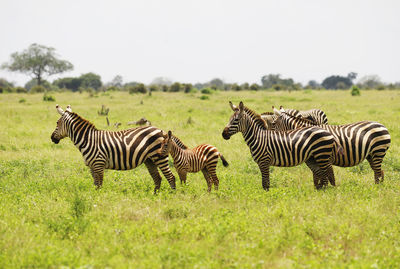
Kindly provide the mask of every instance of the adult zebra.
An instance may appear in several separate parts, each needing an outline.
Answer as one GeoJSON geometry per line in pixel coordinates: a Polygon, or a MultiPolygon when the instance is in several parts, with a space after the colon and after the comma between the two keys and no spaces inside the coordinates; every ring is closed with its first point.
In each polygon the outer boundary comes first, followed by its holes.
{"type": "Polygon", "coordinates": [[[210,192],[213,183],[215,190],[218,190],[219,180],[216,173],[216,169],[218,161],[218,158],[221,158],[223,164],[226,168],[229,164],[216,147],[209,144],[202,144],[191,149],[184,145],[182,141],[175,136],[173,136],[171,131],[169,131],[164,140],[159,151],[160,155],[166,155],[171,154],[174,161],[174,165],[179,175],[181,182],[187,183],[186,182],[187,173],[194,173],[202,171],[208,186],[208,192],[210,192]]]}
{"type": "Polygon", "coordinates": [[[384,173],[381,167],[383,159],[390,145],[391,139],[390,135],[386,127],[378,122],[364,121],[343,125],[319,125],[306,119],[295,117],[287,113],[282,107],[280,111],[274,108],[274,112],[278,117],[272,124],[273,130],[284,131],[291,130],[308,126],[316,126],[324,129],[330,132],[335,138],[344,150],[344,154],[335,154],[335,158],[331,164],[342,167],[351,167],[359,164],[365,159],[367,159],[373,171],[374,171],[375,183],[379,183],[380,178],[384,179],[384,173]]]}
{"type": "Polygon", "coordinates": [[[230,105],[234,113],[231,117],[228,124],[224,129],[222,135],[225,140],[231,139],[230,137],[240,131],[249,147],[254,160],[258,165],[262,175],[262,185],[264,189],[268,190],[270,185],[269,178],[269,167],[274,166],[285,167],[296,166],[304,162],[313,171],[314,184],[317,189],[327,184],[327,180],[334,181],[334,176],[331,164],[332,155],[334,151],[335,144],[333,136],[328,132],[320,128],[314,127],[310,127],[284,132],[277,132],[268,129],[264,120],[256,113],[243,105],[243,101],[239,103],[239,109],[230,102],[230,105]]]}
{"type": "Polygon", "coordinates": [[[90,168],[94,182],[97,188],[101,187],[103,182],[104,169],[123,170],[133,169],[144,162],[155,183],[155,193],[160,189],[161,181],[161,177],[157,169],[160,168],[162,172],[167,179],[172,189],[175,189],[175,178],[168,165],[168,156],[162,156],[158,153],[163,137],[163,131],[152,126],[141,127],[119,131],[113,131],[99,130],[91,123],[72,111],[69,105],[64,113],[60,106],[56,105],[56,108],[61,117],[57,122],[57,126],[51,136],[51,140],[56,144],[62,139],[68,136],[79,150],[81,151],[86,165],[90,168]]]}
{"type": "MultiPolygon", "coordinates": [[[[304,111],[300,111],[295,109],[285,109],[286,113],[287,113],[295,117],[299,117],[307,119],[316,123],[317,124],[328,124],[328,119],[326,115],[322,110],[318,109],[312,109],[304,111]]],[[[272,128],[272,122],[277,119],[277,115],[274,114],[274,112],[263,112],[265,113],[261,113],[261,118],[265,120],[268,126],[268,128],[272,128]]]]}

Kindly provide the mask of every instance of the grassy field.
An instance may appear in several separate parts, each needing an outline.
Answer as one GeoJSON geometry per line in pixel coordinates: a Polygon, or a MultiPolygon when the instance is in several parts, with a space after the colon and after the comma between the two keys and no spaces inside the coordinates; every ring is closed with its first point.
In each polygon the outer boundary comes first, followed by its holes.
{"type": "Polygon", "coordinates": [[[56,102],[44,102],[41,94],[0,94],[0,254],[0,268],[37,267],[126,268],[242,268],[301,267],[400,268],[400,91],[363,91],[359,97],[352,97],[348,91],[263,92],[219,92],[209,95],[209,100],[200,100],[200,94],[158,93],[148,96],[113,92],[91,97],[86,93],[55,93],[56,102]],[[220,135],[231,115],[228,99],[237,104],[241,100],[248,106],[259,112],[270,111],[272,105],[300,109],[320,108],[325,111],[331,124],[342,124],[362,120],[372,120],[382,122],[391,132],[392,143],[384,162],[385,182],[375,186],[372,171],[366,161],[359,166],[350,168],[334,167],[337,185],[317,192],[313,187],[311,171],[304,165],[292,168],[272,168],[270,192],[265,192],[261,186],[261,175],[240,133],[226,141],[220,135]],[[190,147],[203,143],[216,145],[231,165],[226,169],[220,162],[217,171],[220,181],[220,191],[208,193],[202,173],[188,175],[188,185],[182,186],[177,179],[177,190],[172,192],[164,177],[159,195],[153,195],[154,182],[143,165],[131,171],[106,171],[103,187],[96,191],[91,176],[79,152],[67,137],[56,146],[49,140],[59,117],[55,109],[55,103],[65,106],[70,103],[74,111],[93,122],[99,129],[116,129],[107,126],[105,118],[97,113],[103,103],[110,108],[110,123],[122,122],[120,129],[128,127],[127,122],[146,117],[154,125],[166,131],[171,130],[190,147]]]}

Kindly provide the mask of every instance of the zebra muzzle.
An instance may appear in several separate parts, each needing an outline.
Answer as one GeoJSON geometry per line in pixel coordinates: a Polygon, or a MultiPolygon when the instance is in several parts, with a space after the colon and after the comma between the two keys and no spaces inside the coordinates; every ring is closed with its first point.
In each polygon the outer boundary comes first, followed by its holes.
{"type": "Polygon", "coordinates": [[[52,142],[56,144],[58,144],[60,140],[55,138],[53,134],[51,137],[52,142]]]}
{"type": "Polygon", "coordinates": [[[222,135],[222,136],[225,140],[229,140],[230,138],[229,132],[229,128],[227,127],[223,130],[222,135]]]}

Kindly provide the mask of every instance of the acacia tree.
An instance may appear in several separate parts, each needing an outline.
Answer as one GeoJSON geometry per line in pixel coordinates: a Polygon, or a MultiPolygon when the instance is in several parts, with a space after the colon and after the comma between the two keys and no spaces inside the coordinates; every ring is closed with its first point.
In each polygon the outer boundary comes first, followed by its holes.
{"type": "Polygon", "coordinates": [[[48,47],[34,43],[29,46],[29,48],[20,53],[16,52],[11,55],[11,59],[9,63],[4,63],[0,68],[15,72],[19,72],[30,75],[37,80],[37,85],[41,85],[42,81],[44,75],[50,76],[56,74],[62,73],[69,70],[73,70],[73,65],[67,61],[58,59],[54,48],[48,47]]]}

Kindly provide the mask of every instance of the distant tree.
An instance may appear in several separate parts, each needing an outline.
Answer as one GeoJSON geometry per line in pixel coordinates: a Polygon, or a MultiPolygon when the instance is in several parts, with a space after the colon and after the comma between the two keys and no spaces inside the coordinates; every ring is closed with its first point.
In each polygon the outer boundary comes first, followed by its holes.
{"type": "Polygon", "coordinates": [[[223,80],[218,78],[215,78],[213,79],[207,84],[211,87],[215,87],[215,89],[223,89],[224,83],[224,81],[223,80]]]}
{"type": "Polygon", "coordinates": [[[336,75],[333,75],[328,77],[323,80],[322,85],[325,89],[338,89],[338,87],[341,89],[346,89],[350,88],[353,84],[351,79],[349,77],[345,77],[336,75]]]}
{"type": "Polygon", "coordinates": [[[354,96],[358,96],[360,95],[360,91],[358,87],[355,85],[353,85],[351,91],[351,95],[354,96]]]}
{"type": "Polygon", "coordinates": [[[110,84],[110,86],[118,87],[118,88],[122,87],[123,83],[123,77],[120,75],[116,75],[113,79],[109,84],[110,84]]]}
{"type": "Polygon", "coordinates": [[[238,84],[234,83],[234,85],[233,83],[231,89],[234,91],[241,91],[242,89],[238,84]]]}
{"type": "Polygon", "coordinates": [[[242,84],[239,86],[244,90],[249,90],[249,83],[246,82],[242,84]]]}
{"type": "Polygon", "coordinates": [[[321,86],[318,82],[314,80],[310,80],[306,86],[305,88],[312,89],[317,89],[321,87],[321,86]]]}
{"type": "Polygon", "coordinates": [[[71,77],[64,77],[66,78],[61,78],[54,81],[53,80],[53,85],[57,86],[59,88],[64,89],[68,89],[74,91],[74,92],[79,90],[79,87],[81,87],[82,82],[81,78],[71,77]]]}
{"type": "Polygon", "coordinates": [[[134,86],[128,86],[129,88],[129,93],[146,93],[147,91],[147,90],[144,84],[143,83],[139,83],[134,86]]]}
{"type": "Polygon", "coordinates": [[[90,72],[90,73],[83,74],[79,77],[81,80],[81,87],[88,88],[93,88],[96,90],[97,90],[102,86],[101,77],[98,75],[90,72]]]}
{"type": "Polygon", "coordinates": [[[51,84],[47,81],[46,80],[42,80],[41,85],[39,85],[37,84],[37,80],[34,78],[32,79],[25,84],[24,87],[25,87],[27,91],[31,91],[32,88],[36,86],[42,86],[46,89],[50,89],[51,88],[51,84]]]}
{"type": "Polygon", "coordinates": [[[347,77],[352,81],[356,79],[358,74],[354,72],[349,72],[351,73],[348,73],[347,77]]]}
{"type": "Polygon", "coordinates": [[[363,77],[358,81],[358,85],[362,88],[367,89],[375,89],[382,85],[384,85],[383,84],[379,76],[377,75],[368,75],[363,77]]]}
{"type": "Polygon", "coordinates": [[[153,92],[161,90],[160,89],[159,85],[152,84],[147,88],[149,88],[149,92],[153,92]]]}
{"type": "Polygon", "coordinates": [[[173,82],[169,79],[165,77],[158,77],[154,78],[152,82],[151,83],[151,84],[158,85],[165,85],[170,86],[172,83],[173,82]]]}
{"type": "Polygon", "coordinates": [[[178,82],[174,82],[176,83],[173,83],[170,87],[169,91],[172,92],[178,92],[180,91],[182,87],[180,83],[178,82]]]}
{"type": "Polygon", "coordinates": [[[262,84],[263,88],[267,88],[265,89],[272,88],[274,84],[275,85],[279,84],[283,86],[285,86],[285,88],[292,86],[294,84],[294,80],[292,78],[282,79],[280,76],[280,74],[267,74],[269,75],[264,75],[261,79],[262,84]]]}
{"type": "Polygon", "coordinates": [[[187,84],[182,84],[183,89],[185,93],[188,93],[192,91],[193,87],[193,85],[189,83],[185,83],[187,84]]]}
{"type": "Polygon", "coordinates": [[[0,87],[4,88],[7,87],[14,87],[13,83],[8,81],[5,79],[4,78],[0,78],[0,87]]]}
{"type": "Polygon", "coordinates": [[[161,88],[163,92],[168,92],[169,90],[169,86],[167,85],[162,85],[161,88]]]}
{"type": "Polygon", "coordinates": [[[205,84],[200,83],[196,83],[195,85],[194,83],[194,88],[197,88],[199,90],[205,87],[205,84]]]}
{"type": "Polygon", "coordinates": [[[251,84],[249,88],[250,88],[250,90],[258,91],[260,87],[258,84],[254,83],[252,84],[251,84]]]}
{"type": "Polygon", "coordinates": [[[57,59],[54,48],[48,47],[42,45],[36,44],[31,44],[29,48],[20,53],[16,52],[11,55],[11,59],[9,63],[4,63],[1,67],[4,69],[15,72],[19,72],[33,76],[37,81],[37,85],[41,86],[44,75],[50,76],[56,74],[62,73],[73,69],[73,65],[68,61],[57,59]]]}

